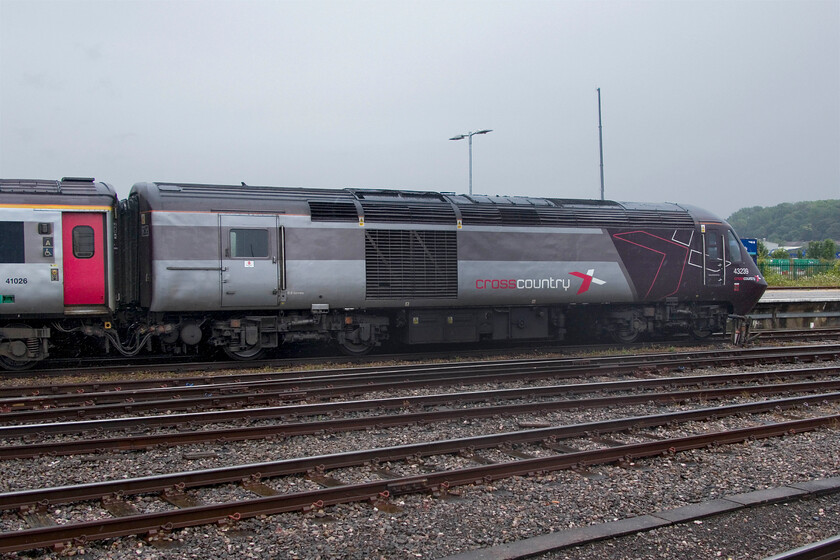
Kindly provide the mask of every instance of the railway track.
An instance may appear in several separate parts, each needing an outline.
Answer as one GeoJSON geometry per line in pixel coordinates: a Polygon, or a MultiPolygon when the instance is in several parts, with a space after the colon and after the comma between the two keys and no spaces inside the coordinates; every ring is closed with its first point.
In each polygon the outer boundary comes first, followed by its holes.
{"type": "MultiPolygon", "coordinates": [[[[425,491],[443,495],[458,486],[488,483],[498,479],[620,461],[628,462],[641,458],[706,447],[780,436],[822,428],[840,422],[840,413],[799,420],[767,423],[757,426],[679,437],[663,437],[657,434],[654,441],[613,445],[596,449],[567,452],[540,457],[503,450],[520,458],[510,461],[497,462],[475,454],[476,440],[460,440],[422,444],[389,450],[375,449],[376,458],[370,457],[372,452],[312,458],[304,465],[286,466],[285,474],[298,474],[306,468],[311,480],[322,485],[321,489],[281,494],[265,483],[262,469],[241,482],[244,489],[262,497],[205,505],[183,491],[201,484],[219,484],[234,475],[241,480],[244,472],[204,473],[205,481],[196,482],[201,474],[191,473],[91,485],[1,494],[0,504],[4,509],[21,508],[24,517],[40,520],[41,527],[0,533],[0,551],[8,552],[45,547],[63,547],[67,543],[86,543],[92,540],[163,531],[198,525],[235,521],[246,518],[292,511],[308,511],[342,503],[365,501],[384,509],[389,507],[389,497],[425,491]],[[378,467],[381,462],[457,451],[471,461],[485,464],[406,475],[378,467]],[[101,497],[103,510],[118,517],[104,517],[89,521],[52,524],[42,516],[47,505],[101,497]],[[147,513],[138,512],[123,496],[162,490],[161,498],[179,509],[147,513]],[[372,461],[376,481],[347,482],[328,475],[324,470],[355,465],[366,459],[372,461]]],[[[628,418],[612,428],[625,430],[643,425],[659,425],[675,422],[675,415],[663,415],[659,418],[628,418]]],[[[579,436],[605,429],[605,425],[578,426],[570,435],[579,436]]],[[[511,445],[522,436],[512,434],[496,438],[495,446],[511,445]]],[[[707,417],[717,417],[722,408],[704,411],[707,417]]],[[[541,440],[548,434],[539,434],[541,440]]]]}
{"type": "Polygon", "coordinates": [[[200,457],[205,449],[262,438],[272,447],[291,441],[321,441],[353,432],[385,435],[405,425],[432,435],[451,432],[454,424],[506,425],[488,433],[395,445],[374,444],[365,449],[291,456],[276,460],[168,472],[113,480],[2,492],[0,551],[96,546],[92,541],[130,535],[173,538],[179,528],[218,523],[236,527],[248,518],[285,512],[322,513],[339,504],[372,503],[378,511],[402,515],[399,497],[430,494],[443,498],[458,494],[457,486],[491,485],[508,478],[573,469],[584,472],[593,466],[614,463],[629,466],[645,457],[672,457],[681,452],[838,427],[840,423],[840,365],[822,362],[838,361],[839,347],[822,345],[720,352],[712,351],[668,354],[659,362],[651,356],[509,361],[423,366],[377,367],[348,371],[310,371],[292,375],[244,374],[234,377],[202,376],[200,387],[182,379],[168,387],[129,384],[44,385],[45,396],[30,385],[16,396],[2,396],[0,463],[21,464],[36,457],[84,456],[94,464],[114,451],[159,449],[170,446],[191,446],[182,455],[200,457]],[[742,366],[766,362],[797,363],[797,367],[708,374],[713,365],[742,366]],[[248,397],[268,393],[283,396],[278,406],[260,406],[248,397]],[[604,419],[568,423],[570,418],[587,418],[600,409],[604,419]],[[633,413],[641,407],[667,409],[654,415],[633,413]],[[211,403],[227,390],[237,401],[211,403]],[[188,404],[181,412],[162,408],[166,403],[188,404]],[[672,375],[697,367],[704,375],[672,375]],[[424,394],[424,390],[449,389],[447,394],[424,394]],[[75,516],[64,519],[56,511],[75,511],[75,516]],[[545,385],[552,378],[565,380],[563,384],[545,385]],[[248,408],[225,410],[237,402],[248,408]],[[146,406],[143,417],[132,414],[146,406]],[[206,405],[220,410],[195,410],[206,405]]]}
{"type": "Polygon", "coordinates": [[[840,557],[840,535],[837,536],[776,555],[766,560],[832,560],[840,557]]]}
{"type": "MultiPolygon", "coordinates": [[[[443,384],[447,381],[458,382],[478,379],[495,382],[630,372],[642,368],[652,369],[713,367],[722,364],[736,364],[774,363],[831,360],[840,357],[840,343],[814,346],[793,346],[642,354],[637,356],[618,355],[598,357],[507,360],[458,363],[363,367],[350,369],[247,373],[231,376],[194,376],[183,378],[163,378],[17,386],[0,388],[0,412],[7,413],[29,409],[67,407],[83,404],[104,406],[129,402],[132,411],[140,410],[140,402],[170,399],[169,406],[178,406],[177,401],[203,395],[223,406],[225,398],[258,400],[272,398],[294,399],[295,395],[309,399],[313,387],[332,387],[342,394],[354,391],[388,390],[394,388],[381,383],[443,384]]],[[[199,406],[201,401],[190,401],[189,406],[199,406]]]]}
{"type": "MultiPolygon", "coordinates": [[[[527,429],[497,434],[333,454],[192,472],[87,484],[70,487],[51,488],[0,494],[0,508],[5,509],[40,507],[66,503],[72,500],[91,500],[110,495],[124,496],[152,492],[158,492],[177,487],[181,490],[209,485],[263,479],[271,477],[297,474],[302,475],[313,472],[407,460],[446,454],[468,454],[482,462],[475,451],[496,448],[515,455],[515,445],[538,444],[550,450],[563,450],[570,453],[579,452],[561,441],[576,438],[598,438],[602,435],[627,432],[639,437],[639,429],[669,426],[732,416],[767,413],[840,400],[840,392],[802,397],[796,397],[752,403],[700,408],[700,409],[563,426],[527,429]]],[[[789,424],[791,433],[835,423],[840,417],[827,416],[815,424],[789,424]]],[[[611,447],[622,447],[616,440],[609,440],[611,447]]],[[[625,462],[636,456],[616,456],[625,462]]],[[[579,467],[590,463],[585,459],[576,463],[579,467]]],[[[657,436],[656,441],[671,441],[657,436]]],[[[668,447],[671,453],[676,451],[668,447]]]]}
{"type": "Polygon", "coordinates": [[[825,328],[794,330],[774,330],[760,331],[756,333],[758,341],[764,342],[769,341],[775,342],[784,341],[823,340],[830,340],[840,338],[840,328],[826,327],[825,328]]]}
{"type": "Polygon", "coordinates": [[[754,373],[683,377],[537,387],[349,401],[253,410],[247,409],[207,414],[162,415],[153,418],[141,417],[99,421],[76,421],[0,427],[0,437],[8,442],[0,450],[0,459],[25,458],[48,454],[53,456],[221,441],[235,441],[331,433],[496,416],[509,416],[577,409],[590,409],[650,403],[678,403],[730,398],[748,393],[752,395],[773,395],[822,391],[822,396],[804,398],[803,403],[836,398],[832,391],[840,390],[840,379],[780,383],[779,379],[794,379],[803,377],[838,376],[840,365],[822,368],[762,371],[754,373]],[[66,441],[47,439],[41,444],[35,438],[59,434],[79,434],[87,432],[146,431],[152,428],[179,428],[177,432],[165,431],[153,434],[66,441]],[[278,420],[280,424],[214,429],[189,430],[182,428],[206,423],[253,422],[257,420],[278,420]],[[305,418],[375,410],[379,414],[327,420],[301,421],[305,418]],[[608,392],[643,392],[628,395],[582,398],[583,393],[608,392]],[[645,392],[658,389],[691,385],[705,388],[688,391],[645,392]],[[504,401],[532,399],[524,404],[495,404],[504,401]],[[11,439],[26,438],[25,444],[13,445],[11,439]],[[709,388],[724,384],[735,384],[725,388],[709,388]],[[757,385],[757,381],[773,381],[769,384],[757,385]],[[483,405],[466,408],[469,403],[483,405]],[[439,408],[435,410],[417,411],[421,409],[439,408]]]}

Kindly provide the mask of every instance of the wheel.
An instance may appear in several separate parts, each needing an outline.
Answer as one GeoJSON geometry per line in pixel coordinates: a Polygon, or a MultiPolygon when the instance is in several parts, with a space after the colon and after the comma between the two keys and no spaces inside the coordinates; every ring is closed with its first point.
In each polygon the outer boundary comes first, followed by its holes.
{"type": "Polygon", "coordinates": [[[4,356],[0,356],[0,367],[7,370],[14,371],[23,371],[32,368],[37,362],[34,360],[17,360],[4,356]]]}
{"type": "Polygon", "coordinates": [[[702,340],[707,338],[713,334],[712,329],[707,327],[699,327],[691,326],[689,329],[689,333],[691,337],[698,340],[702,340]]]}
{"type": "Polygon", "coordinates": [[[641,332],[637,330],[625,327],[624,327],[613,330],[610,334],[613,340],[618,343],[625,344],[633,343],[639,340],[641,336],[641,332]]]}
{"type": "Polygon", "coordinates": [[[228,348],[224,348],[224,352],[233,360],[242,361],[257,360],[262,358],[266,353],[266,349],[253,347],[242,350],[232,350],[228,348]]]}
{"type": "Polygon", "coordinates": [[[343,354],[350,356],[364,356],[371,352],[374,347],[374,344],[356,343],[345,340],[339,343],[339,346],[343,354]]]}
{"type": "MultiPolygon", "coordinates": [[[[36,350],[39,348],[39,343],[37,338],[21,339],[15,339],[8,339],[9,349],[11,353],[23,359],[18,359],[7,356],[0,356],[0,367],[7,370],[18,371],[26,370],[33,367],[40,359],[31,359],[27,357],[28,352],[27,347],[33,344],[36,350]]],[[[27,329],[30,327],[25,324],[9,324],[5,327],[12,329],[27,329]]]]}

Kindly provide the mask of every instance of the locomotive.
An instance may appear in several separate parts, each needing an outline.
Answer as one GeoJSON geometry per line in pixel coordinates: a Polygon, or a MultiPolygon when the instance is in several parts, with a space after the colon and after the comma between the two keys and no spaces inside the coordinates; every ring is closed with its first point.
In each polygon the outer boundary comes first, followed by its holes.
{"type": "Polygon", "coordinates": [[[485,196],[435,192],[361,189],[320,189],[155,182],[135,184],[126,200],[119,200],[112,185],[87,178],[65,178],[60,181],[0,180],[0,366],[23,370],[57,352],[92,351],[133,356],[143,351],[171,354],[196,354],[219,348],[235,359],[254,359],[280,346],[308,341],[337,343],[347,354],[364,354],[389,339],[411,344],[539,339],[562,340],[575,331],[608,336],[627,343],[648,334],[690,333],[699,337],[726,330],[728,316],[748,313],[767,286],[731,226],[713,214],[692,206],[516,196],[485,196]]]}

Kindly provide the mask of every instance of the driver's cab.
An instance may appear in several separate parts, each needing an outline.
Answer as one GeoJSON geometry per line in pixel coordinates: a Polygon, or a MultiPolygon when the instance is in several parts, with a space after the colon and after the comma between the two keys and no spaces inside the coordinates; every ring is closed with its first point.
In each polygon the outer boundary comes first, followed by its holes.
{"type": "Polygon", "coordinates": [[[715,223],[717,224],[701,224],[703,255],[704,285],[710,287],[724,286],[732,283],[732,268],[744,262],[744,253],[741,242],[732,230],[725,224],[715,223]]]}

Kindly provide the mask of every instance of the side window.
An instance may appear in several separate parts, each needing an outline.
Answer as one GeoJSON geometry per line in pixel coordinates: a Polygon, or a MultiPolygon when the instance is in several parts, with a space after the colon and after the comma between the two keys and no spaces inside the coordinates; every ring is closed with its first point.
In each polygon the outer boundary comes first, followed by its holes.
{"type": "Polygon", "coordinates": [[[268,235],[268,231],[263,229],[230,229],[230,256],[233,258],[263,258],[268,257],[269,250],[268,235]]]}
{"type": "Polygon", "coordinates": [[[72,234],[72,239],[73,253],[74,257],[81,259],[87,259],[94,257],[95,248],[94,241],[95,239],[94,230],[91,226],[83,225],[73,227],[72,234]]]}
{"type": "Polygon", "coordinates": [[[741,244],[740,242],[731,230],[727,231],[728,253],[728,259],[734,263],[738,263],[742,261],[741,244]]]}
{"type": "Polygon", "coordinates": [[[23,222],[0,222],[0,263],[25,263],[24,242],[24,231],[23,222]]]}
{"type": "Polygon", "coordinates": [[[713,232],[713,233],[706,235],[706,252],[708,257],[712,259],[720,259],[719,241],[720,237],[713,232]]]}

